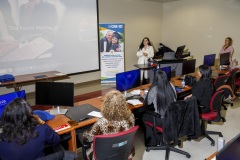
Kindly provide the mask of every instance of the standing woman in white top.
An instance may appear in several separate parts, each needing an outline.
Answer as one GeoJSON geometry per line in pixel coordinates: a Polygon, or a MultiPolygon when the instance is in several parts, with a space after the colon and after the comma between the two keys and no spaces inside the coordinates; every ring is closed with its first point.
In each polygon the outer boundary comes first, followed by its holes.
{"type": "MultiPolygon", "coordinates": [[[[152,46],[151,45],[150,41],[148,37],[147,37],[143,38],[143,39],[139,47],[137,54],[138,60],[138,64],[148,64],[148,59],[154,57],[154,51],[152,46]]],[[[146,69],[144,72],[144,78],[147,79],[148,79],[148,73],[146,69]]],[[[143,78],[142,73],[143,75],[143,71],[141,71],[141,79],[143,78]]]]}
{"type": "Polygon", "coordinates": [[[232,46],[233,41],[232,38],[228,37],[225,39],[225,42],[221,49],[219,53],[219,57],[220,59],[220,54],[228,52],[230,52],[229,61],[230,62],[232,62],[232,58],[234,50],[234,48],[232,46]]]}

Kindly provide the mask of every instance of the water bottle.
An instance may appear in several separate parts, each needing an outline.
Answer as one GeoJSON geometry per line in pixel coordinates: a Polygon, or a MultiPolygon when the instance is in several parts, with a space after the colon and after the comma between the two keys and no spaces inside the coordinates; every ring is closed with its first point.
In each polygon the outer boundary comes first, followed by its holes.
{"type": "Polygon", "coordinates": [[[185,86],[185,76],[184,79],[183,78],[181,85],[183,89],[185,86]]]}
{"type": "Polygon", "coordinates": [[[220,151],[225,145],[225,139],[222,137],[220,137],[218,138],[217,151],[220,151]]]}

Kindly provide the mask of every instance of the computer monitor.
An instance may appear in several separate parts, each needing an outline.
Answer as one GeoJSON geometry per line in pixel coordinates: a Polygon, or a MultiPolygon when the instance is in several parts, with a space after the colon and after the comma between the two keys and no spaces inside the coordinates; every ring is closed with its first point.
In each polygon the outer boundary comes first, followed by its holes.
{"type": "Polygon", "coordinates": [[[166,66],[168,67],[165,67],[159,68],[166,73],[169,81],[171,80],[171,66],[166,66]]]}
{"type": "Polygon", "coordinates": [[[12,101],[17,98],[21,98],[26,99],[26,97],[25,90],[20,90],[22,91],[12,92],[7,94],[1,95],[0,96],[0,118],[2,115],[2,113],[6,105],[12,101]]]}
{"type": "Polygon", "coordinates": [[[116,74],[116,89],[120,91],[121,92],[126,91],[133,88],[138,87],[141,85],[140,82],[140,69],[135,69],[137,70],[133,70],[119,73],[116,74]]]}
{"type": "Polygon", "coordinates": [[[66,82],[36,82],[35,89],[35,101],[36,105],[41,105],[60,106],[74,106],[74,83],[66,82]]]}
{"type": "Polygon", "coordinates": [[[184,51],[186,45],[182,45],[184,46],[179,46],[176,51],[175,56],[177,59],[183,58],[182,57],[182,55],[184,51]]]}
{"type": "Polygon", "coordinates": [[[218,152],[216,156],[216,160],[234,160],[239,159],[240,155],[240,134],[239,134],[236,136],[229,142],[218,152]]]}
{"type": "Polygon", "coordinates": [[[183,61],[182,68],[182,75],[185,75],[190,73],[194,73],[195,71],[196,59],[191,59],[193,60],[189,60],[183,61]]]}
{"type": "Polygon", "coordinates": [[[229,56],[230,58],[230,52],[225,52],[227,53],[221,53],[220,56],[220,65],[230,65],[229,56]]]}
{"type": "Polygon", "coordinates": [[[214,66],[215,64],[215,60],[216,54],[207,54],[209,55],[204,55],[204,59],[203,64],[209,66],[214,66]]]}

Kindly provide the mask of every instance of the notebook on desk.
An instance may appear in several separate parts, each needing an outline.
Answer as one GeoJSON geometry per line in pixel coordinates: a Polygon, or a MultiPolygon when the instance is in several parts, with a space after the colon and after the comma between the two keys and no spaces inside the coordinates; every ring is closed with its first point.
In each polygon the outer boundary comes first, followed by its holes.
{"type": "Polygon", "coordinates": [[[100,112],[100,109],[97,108],[89,104],[84,104],[82,105],[69,108],[65,115],[72,120],[76,121],[77,122],[81,121],[79,120],[94,118],[94,116],[87,115],[89,114],[89,113],[93,111],[100,112]]]}

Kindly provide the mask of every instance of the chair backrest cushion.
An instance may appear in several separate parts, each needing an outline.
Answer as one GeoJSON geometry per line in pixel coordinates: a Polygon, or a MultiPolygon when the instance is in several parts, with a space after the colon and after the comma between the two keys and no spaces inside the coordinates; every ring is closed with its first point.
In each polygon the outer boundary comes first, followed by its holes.
{"type": "Polygon", "coordinates": [[[138,126],[136,126],[126,131],[120,132],[115,134],[103,135],[98,135],[94,136],[93,143],[93,150],[94,156],[96,160],[113,160],[111,159],[118,160],[127,160],[129,155],[130,155],[133,148],[134,138],[138,128],[138,126]]]}

